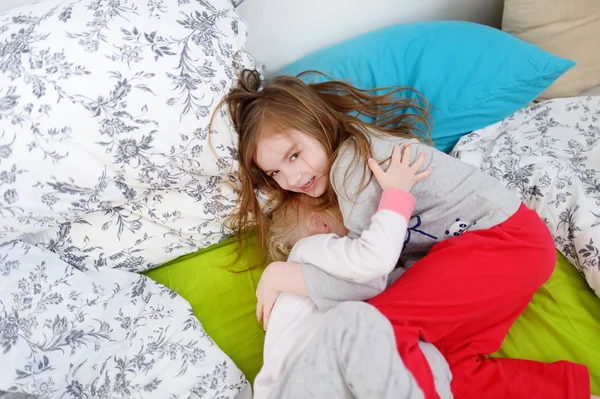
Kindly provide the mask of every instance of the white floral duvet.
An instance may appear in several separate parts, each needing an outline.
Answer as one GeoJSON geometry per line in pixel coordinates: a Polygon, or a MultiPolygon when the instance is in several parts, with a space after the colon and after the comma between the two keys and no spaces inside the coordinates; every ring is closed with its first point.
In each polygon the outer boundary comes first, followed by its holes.
{"type": "Polygon", "coordinates": [[[222,222],[232,207],[236,196],[230,183],[236,170],[235,139],[225,114],[218,113],[214,131],[208,125],[218,102],[235,81],[235,68],[254,65],[245,51],[246,27],[229,0],[47,0],[0,14],[0,391],[40,398],[73,398],[102,399],[125,398],[250,398],[250,384],[230,358],[217,347],[192,312],[190,305],[175,293],[137,273],[223,240],[228,234],[222,222]]]}
{"type": "Polygon", "coordinates": [[[28,393],[37,398],[251,398],[250,387],[245,377],[204,331],[187,302],[174,292],[144,276],[122,270],[108,269],[82,271],[64,263],[56,254],[23,242],[16,242],[0,248],[0,387],[7,391],[28,393]]]}
{"type": "Polygon", "coordinates": [[[525,203],[540,214],[553,234],[557,247],[585,278],[593,291],[600,296],[600,97],[576,97],[563,99],[556,99],[529,106],[501,122],[474,132],[462,138],[455,147],[452,154],[499,179],[506,186],[515,190],[525,203]]]}

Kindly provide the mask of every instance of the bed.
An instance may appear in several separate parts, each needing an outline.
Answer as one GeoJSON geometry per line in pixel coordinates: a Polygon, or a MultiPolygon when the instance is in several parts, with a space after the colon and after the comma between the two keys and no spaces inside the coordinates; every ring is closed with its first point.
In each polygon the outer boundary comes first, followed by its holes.
{"type": "MultiPolygon", "coordinates": [[[[498,63],[491,52],[458,52],[453,60],[437,58],[457,26],[455,22],[443,23],[445,31],[422,24],[418,35],[410,23],[437,20],[469,21],[502,28],[527,41],[527,31],[515,14],[506,22],[514,0],[432,0],[419,3],[378,0],[366,6],[360,0],[346,1],[204,0],[175,2],[153,1],[47,0],[28,7],[28,0],[0,4],[0,90],[0,226],[0,390],[48,398],[66,396],[139,397],[249,398],[251,383],[261,366],[264,332],[255,319],[255,291],[265,262],[254,237],[248,237],[242,259],[233,265],[237,243],[222,223],[235,202],[235,135],[226,115],[218,112],[210,146],[208,122],[221,96],[235,83],[235,72],[241,68],[261,68],[266,76],[316,65],[366,87],[414,83],[441,111],[434,115],[437,146],[499,178],[546,220],[555,237],[558,258],[555,271],[511,329],[497,356],[547,361],[566,359],[588,365],[592,378],[592,391],[600,395],[600,298],[600,288],[595,193],[600,146],[594,133],[600,122],[600,80],[585,79],[589,86],[575,98],[546,100],[542,94],[558,76],[578,74],[563,54],[561,60],[534,51],[519,40],[514,57],[498,63]],[[337,43],[358,36],[367,50],[374,51],[383,34],[405,37],[392,48],[405,62],[400,75],[383,68],[340,62],[337,43]],[[439,80],[470,82],[482,92],[493,92],[514,76],[500,68],[517,61],[544,67],[526,69],[528,84],[480,107],[482,97],[453,96],[448,84],[440,90],[439,80]],[[486,60],[490,75],[476,76],[471,66],[486,60]],[[577,207],[575,223],[563,223],[560,215],[577,207]],[[372,36],[364,33],[387,27],[392,30],[372,36]],[[553,140],[556,146],[549,150],[540,140],[553,140]],[[407,48],[418,53],[406,58],[407,48]]],[[[489,27],[475,47],[506,40],[489,27]]],[[[468,26],[453,42],[460,46],[478,27],[468,26]]],[[[347,42],[343,55],[359,42],[347,42]]],[[[594,77],[594,64],[584,71],[594,77]]],[[[562,91],[571,87],[560,81],[562,91]]]]}
{"type": "MultiPolygon", "coordinates": [[[[566,359],[588,365],[592,376],[592,392],[600,392],[600,300],[594,293],[594,278],[590,279],[582,269],[573,266],[577,263],[570,252],[565,250],[566,239],[562,241],[554,228],[557,239],[557,264],[553,276],[537,293],[524,313],[512,327],[501,349],[493,355],[547,361],[566,359]]],[[[227,287],[219,293],[237,290],[237,295],[219,297],[217,317],[200,299],[195,301],[205,326],[220,345],[232,345],[230,352],[251,381],[260,367],[260,353],[263,337],[260,327],[254,320],[253,307],[246,304],[252,302],[260,272],[255,270],[233,274],[222,273],[219,266],[227,264],[233,258],[236,245],[234,241],[225,241],[213,252],[210,248],[197,255],[192,255],[146,273],[153,278],[177,288],[182,295],[193,297],[201,290],[210,290],[211,296],[215,295],[208,281],[198,278],[188,285],[185,276],[197,274],[201,266],[209,264],[219,271],[218,285],[227,287]],[[240,325],[245,325],[244,333],[246,338],[238,343],[240,325]],[[232,315],[228,323],[223,320],[222,314],[232,315]]],[[[267,26],[262,16],[280,15],[287,6],[266,1],[259,2],[269,10],[262,13],[263,8],[254,8],[251,1],[240,6],[240,11],[257,31],[254,36],[250,33],[248,47],[265,65],[265,73],[270,76],[290,61],[325,47],[289,67],[284,72],[295,73],[316,65],[321,69],[355,79],[365,87],[384,86],[388,81],[376,81],[381,85],[356,77],[359,72],[331,54],[341,48],[325,46],[353,35],[346,27],[335,27],[335,32],[318,41],[322,24],[300,36],[296,32],[300,27],[302,18],[291,20],[281,18],[267,26]],[[288,25],[290,29],[265,45],[265,40],[271,29],[288,25]]],[[[491,174],[494,167],[480,163],[482,159],[502,160],[501,147],[491,140],[487,143],[487,152],[477,148],[475,138],[482,136],[491,137],[502,125],[518,117],[510,112],[504,122],[492,123],[485,121],[471,134],[464,134],[454,149],[454,155],[481,168],[491,174]],[[468,159],[475,157],[479,162],[468,159]]],[[[554,132],[558,136],[562,135],[574,138],[582,133],[573,128],[581,117],[595,115],[595,108],[586,99],[600,90],[600,86],[578,95],[578,100],[586,106],[580,106],[577,116],[571,113],[562,124],[568,126],[554,132]]],[[[477,14],[475,21],[500,25],[498,3],[488,2],[484,12],[477,14]]],[[[260,263],[260,254],[251,253],[238,265],[240,269],[260,263]]],[[[539,108],[536,112],[544,112],[551,117],[564,112],[551,103],[545,108],[539,108]]],[[[541,135],[539,127],[515,126],[515,132],[530,131],[533,138],[541,135]]],[[[291,6],[295,13],[309,18],[305,1],[302,7],[291,6]]],[[[542,210],[520,190],[518,194],[535,210],[542,210]]],[[[346,47],[355,50],[362,43],[348,42],[346,47]]],[[[540,170],[550,167],[540,161],[537,166],[540,170]]],[[[338,9],[334,3],[330,9],[325,6],[325,13],[338,9]]],[[[446,101],[456,103],[455,99],[435,98],[441,102],[446,101]]],[[[365,75],[376,75],[374,66],[365,75]]],[[[577,246],[577,251],[587,248],[584,243],[577,246]]],[[[412,11],[418,15],[422,10],[417,7],[412,11]]],[[[358,26],[365,21],[356,16],[358,26]]],[[[497,72],[494,76],[498,81],[502,75],[497,72]]],[[[493,104],[497,110],[505,104],[493,104]]],[[[511,183],[497,176],[511,188],[511,183]]],[[[402,76],[410,80],[410,72],[402,76]]],[[[389,14],[401,12],[394,8],[389,14]]],[[[568,154],[563,154],[563,160],[568,160],[568,154]]],[[[589,155],[590,161],[599,158],[589,155]]],[[[527,102],[514,110],[522,109],[527,102]]],[[[432,19],[439,15],[430,13],[432,19]]],[[[426,86],[429,94],[433,90],[426,86]]]]}
{"type": "MultiPolygon", "coordinates": [[[[558,250],[555,272],[548,282],[536,293],[530,305],[514,324],[501,348],[494,356],[521,358],[550,362],[565,359],[588,365],[591,373],[593,393],[600,390],[600,352],[599,348],[600,314],[600,300],[589,287],[596,281],[594,275],[587,279],[586,271],[575,268],[576,260],[569,260],[558,250]]],[[[222,243],[217,247],[175,261],[163,267],[148,271],[147,275],[168,285],[195,304],[207,330],[231,355],[251,380],[260,368],[260,355],[264,336],[254,317],[253,297],[260,274],[259,270],[230,274],[221,268],[235,258],[236,242],[231,240],[222,243]],[[208,290],[217,298],[207,307],[206,300],[196,299],[197,293],[208,290]],[[189,275],[213,276],[210,281],[201,277],[189,280],[189,275]],[[219,295],[213,291],[212,284],[217,284],[219,295]],[[214,275],[207,271],[207,266],[215,269],[214,275]],[[237,294],[230,295],[235,289],[237,294]]],[[[575,126],[586,109],[600,110],[600,97],[582,97],[574,99],[549,101],[544,107],[534,106],[526,109],[502,122],[464,136],[455,148],[453,155],[479,166],[484,170],[491,171],[495,162],[502,163],[505,156],[491,153],[505,150],[503,136],[529,132],[522,139],[529,143],[532,137],[540,137],[536,130],[528,128],[526,124],[519,126],[524,120],[536,121],[535,115],[563,115],[553,133],[567,142],[578,137],[581,133],[567,135],[568,124],[575,126]],[[575,107],[576,119],[572,112],[557,112],[569,107],[575,107]],[[484,145],[488,148],[486,153],[476,148],[484,145]],[[489,159],[494,161],[483,165],[481,159],[489,159]],[[554,112],[546,112],[549,106],[554,112]],[[524,119],[528,111],[530,116],[524,119]]],[[[537,202],[541,197],[528,197],[528,187],[534,187],[538,182],[532,178],[528,186],[521,186],[519,193],[527,204],[544,215],[544,205],[537,202]]],[[[237,266],[241,269],[261,262],[260,254],[255,251],[247,254],[237,266]]],[[[563,232],[553,229],[558,247],[564,251],[565,240],[560,240],[561,236],[568,236],[568,225],[563,232]]],[[[503,173],[498,177],[509,187],[517,181],[510,179],[510,174],[503,173]]],[[[561,192],[553,192],[553,196],[548,195],[542,198],[554,199],[561,192]]],[[[585,250],[587,242],[576,248],[585,250]]],[[[547,185],[545,193],[551,191],[551,187],[547,185]]],[[[589,158],[597,162],[598,156],[589,158]]],[[[538,163],[539,170],[544,165],[538,163]]],[[[250,243],[249,248],[257,248],[250,243]]]]}

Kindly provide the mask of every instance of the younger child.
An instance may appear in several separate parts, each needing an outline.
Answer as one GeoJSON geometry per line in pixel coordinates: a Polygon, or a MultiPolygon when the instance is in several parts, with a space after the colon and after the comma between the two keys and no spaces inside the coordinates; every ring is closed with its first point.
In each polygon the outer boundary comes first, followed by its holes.
{"type": "MultiPolygon", "coordinates": [[[[358,302],[346,302],[323,314],[308,297],[305,287],[294,293],[283,293],[279,296],[269,322],[270,309],[265,309],[265,328],[268,324],[264,353],[264,366],[254,382],[255,398],[310,397],[351,398],[355,397],[400,398],[423,397],[420,389],[398,355],[391,325],[382,315],[369,305],[358,302]]],[[[378,175],[385,182],[389,174],[394,175],[394,186],[386,189],[378,211],[372,219],[371,225],[361,238],[352,240],[345,237],[347,232],[341,221],[339,209],[313,210],[317,204],[315,199],[305,196],[293,196],[273,214],[269,243],[271,259],[287,259],[291,262],[302,262],[302,258],[323,256],[330,261],[329,269],[350,280],[368,281],[389,274],[397,263],[401,248],[398,244],[404,236],[415,200],[408,192],[414,183],[426,177],[429,172],[416,173],[422,163],[422,159],[409,166],[410,150],[402,163],[399,149],[395,147],[389,171],[378,175]],[[344,252],[346,256],[338,259],[328,256],[329,251],[337,254],[344,252]],[[320,249],[319,253],[305,254],[316,244],[320,249]]],[[[433,345],[420,341],[420,347],[432,368],[437,392],[442,398],[451,398],[449,366],[433,345]]],[[[264,273],[285,272],[285,262],[277,262],[279,267],[269,267],[264,273]]],[[[258,318],[262,318],[261,287],[259,283],[258,294],[258,318]]],[[[348,285],[354,283],[333,277],[329,284],[348,285]]],[[[294,278],[286,274],[287,279],[294,278]]]]}

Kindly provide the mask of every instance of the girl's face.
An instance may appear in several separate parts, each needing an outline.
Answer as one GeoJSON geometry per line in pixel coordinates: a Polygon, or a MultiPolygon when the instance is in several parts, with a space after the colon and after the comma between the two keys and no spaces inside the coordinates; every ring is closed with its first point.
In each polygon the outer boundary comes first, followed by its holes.
{"type": "Polygon", "coordinates": [[[329,164],[327,155],[320,142],[311,136],[296,130],[284,133],[262,133],[258,140],[254,159],[257,166],[277,183],[284,190],[307,194],[312,197],[320,197],[326,190],[328,182],[329,164]]]}

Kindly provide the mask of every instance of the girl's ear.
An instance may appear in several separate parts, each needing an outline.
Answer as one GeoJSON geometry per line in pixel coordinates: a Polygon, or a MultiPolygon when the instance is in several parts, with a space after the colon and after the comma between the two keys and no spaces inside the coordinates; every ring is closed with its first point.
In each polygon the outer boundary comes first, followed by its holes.
{"type": "Polygon", "coordinates": [[[311,212],[309,219],[309,226],[313,234],[327,234],[331,232],[331,227],[327,219],[322,213],[318,212],[311,212]]]}

